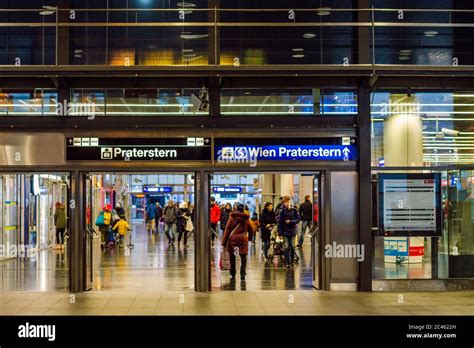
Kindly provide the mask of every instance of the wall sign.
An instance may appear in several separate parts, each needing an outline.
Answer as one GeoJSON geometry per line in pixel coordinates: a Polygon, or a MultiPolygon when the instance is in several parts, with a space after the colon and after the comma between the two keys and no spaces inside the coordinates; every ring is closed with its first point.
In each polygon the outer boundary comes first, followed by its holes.
{"type": "Polygon", "coordinates": [[[432,174],[379,174],[378,185],[379,189],[379,236],[441,236],[441,178],[439,173],[432,174]]]}
{"type": "Polygon", "coordinates": [[[189,138],[96,138],[92,137],[86,138],[72,138],[70,137],[66,139],[66,157],[67,161],[170,161],[178,160],[183,161],[209,161],[211,157],[211,138],[197,138],[193,137],[189,138]]]}
{"type": "Polygon", "coordinates": [[[152,186],[144,186],[143,188],[143,192],[148,193],[170,193],[174,190],[173,189],[172,187],[160,186],[162,187],[152,186]]]}
{"type": "Polygon", "coordinates": [[[242,192],[242,187],[238,186],[223,186],[219,187],[213,187],[213,192],[216,193],[238,193],[242,192]]]}
{"type": "Polygon", "coordinates": [[[354,161],[358,159],[357,146],[357,139],[353,137],[329,137],[327,138],[292,138],[288,139],[268,138],[249,138],[245,139],[227,138],[216,138],[214,148],[215,160],[220,163],[237,163],[249,161],[287,161],[291,160],[304,161],[354,161]]]}

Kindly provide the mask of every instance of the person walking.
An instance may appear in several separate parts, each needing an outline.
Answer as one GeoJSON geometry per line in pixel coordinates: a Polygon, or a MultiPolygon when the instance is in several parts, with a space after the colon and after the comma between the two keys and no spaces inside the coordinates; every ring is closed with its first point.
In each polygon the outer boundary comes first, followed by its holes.
{"type": "Polygon", "coordinates": [[[101,247],[103,248],[109,243],[110,235],[110,226],[112,219],[112,211],[111,207],[108,203],[103,209],[99,215],[96,221],[96,224],[99,228],[100,233],[101,231],[101,247]]]}
{"type": "Polygon", "coordinates": [[[163,211],[163,217],[165,226],[164,229],[165,234],[168,239],[170,245],[174,245],[176,238],[177,218],[178,214],[178,210],[174,204],[173,200],[169,200],[166,206],[163,211]],[[171,230],[171,235],[170,233],[171,230]]]}
{"type": "Polygon", "coordinates": [[[151,234],[154,230],[154,224],[156,212],[154,204],[150,202],[148,206],[147,205],[146,218],[146,224],[148,233],[151,234]]]}
{"type": "Polygon", "coordinates": [[[226,203],[224,207],[225,208],[220,211],[222,211],[220,221],[220,227],[222,231],[222,233],[224,233],[227,223],[230,217],[230,215],[232,211],[232,207],[230,203],[226,203]]]}
{"type": "Polygon", "coordinates": [[[278,224],[278,235],[284,238],[285,258],[287,268],[291,268],[293,266],[295,258],[295,253],[294,240],[297,233],[297,225],[300,221],[300,217],[298,211],[291,205],[291,201],[289,196],[284,196],[282,202],[283,204],[279,214],[277,222],[278,224]]]}
{"type": "Polygon", "coordinates": [[[119,221],[115,223],[115,224],[112,228],[113,231],[117,230],[119,235],[119,247],[122,248],[123,246],[123,244],[127,231],[131,231],[129,225],[124,216],[122,217],[121,217],[119,221]]]}
{"type": "Polygon", "coordinates": [[[280,211],[283,205],[283,197],[279,197],[279,201],[275,209],[275,213],[277,218],[278,219],[280,211]]]}
{"type": "Polygon", "coordinates": [[[155,208],[155,223],[156,233],[160,233],[159,232],[160,221],[162,220],[163,213],[163,209],[158,201],[157,203],[156,201],[155,208]]]}
{"type": "Polygon", "coordinates": [[[273,228],[273,225],[277,223],[276,218],[275,212],[273,210],[273,204],[270,202],[265,203],[265,204],[261,214],[260,215],[260,225],[262,245],[265,263],[268,259],[268,252],[270,245],[271,236],[271,232],[273,228]]]}
{"type": "Polygon", "coordinates": [[[313,219],[313,205],[310,199],[310,195],[306,195],[305,198],[304,202],[300,205],[299,209],[299,213],[301,218],[301,228],[299,234],[298,242],[297,244],[297,248],[302,248],[304,242],[304,238],[306,233],[306,230],[311,228],[312,223],[313,219]]]}
{"type": "Polygon", "coordinates": [[[219,221],[221,216],[221,212],[219,207],[214,197],[211,197],[210,216],[211,239],[211,244],[213,245],[214,244],[214,240],[218,232],[217,231],[217,225],[219,221]]]}
{"type": "Polygon", "coordinates": [[[118,215],[120,219],[125,219],[125,212],[124,208],[123,208],[121,203],[116,203],[114,210],[118,215]]]}
{"type": "Polygon", "coordinates": [[[248,250],[248,243],[252,238],[255,231],[249,221],[249,215],[244,213],[244,205],[239,204],[235,212],[232,212],[225,229],[221,244],[223,248],[227,248],[230,255],[230,271],[231,279],[234,280],[236,273],[236,256],[239,255],[241,262],[240,272],[241,280],[245,281],[248,250]]]}
{"type": "Polygon", "coordinates": [[[67,220],[66,216],[65,207],[61,202],[56,202],[55,207],[54,219],[54,223],[56,230],[56,242],[55,249],[64,249],[64,235],[67,224],[67,220]]]}
{"type": "Polygon", "coordinates": [[[179,247],[184,234],[184,246],[187,247],[188,230],[186,228],[187,222],[187,218],[189,218],[190,214],[189,210],[188,205],[187,203],[183,201],[179,206],[179,208],[177,216],[177,223],[178,243],[178,247],[179,247]]]}

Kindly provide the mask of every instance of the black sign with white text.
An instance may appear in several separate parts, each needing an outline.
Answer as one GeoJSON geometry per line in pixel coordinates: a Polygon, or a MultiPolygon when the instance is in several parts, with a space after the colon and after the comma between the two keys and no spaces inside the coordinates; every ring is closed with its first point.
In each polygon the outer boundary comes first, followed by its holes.
{"type": "Polygon", "coordinates": [[[211,139],[202,137],[172,138],[108,138],[86,137],[68,137],[66,140],[66,161],[173,161],[177,160],[182,161],[209,161],[211,157],[211,139]]]}

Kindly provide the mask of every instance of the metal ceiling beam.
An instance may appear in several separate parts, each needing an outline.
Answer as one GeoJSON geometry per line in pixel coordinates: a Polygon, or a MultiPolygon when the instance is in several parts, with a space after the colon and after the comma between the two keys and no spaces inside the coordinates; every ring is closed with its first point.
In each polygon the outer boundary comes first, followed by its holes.
{"type": "Polygon", "coordinates": [[[144,116],[126,116],[122,117],[106,116],[98,116],[93,119],[79,116],[30,116],[0,117],[0,129],[5,131],[61,129],[80,130],[95,130],[109,128],[111,124],[115,130],[138,130],[165,129],[169,130],[198,129],[202,130],[209,129],[227,129],[231,130],[240,129],[299,129],[336,128],[353,128],[356,122],[356,116],[299,116],[283,115],[267,116],[260,115],[256,116],[222,116],[213,118],[205,116],[158,116],[154,117],[144,116]]]}

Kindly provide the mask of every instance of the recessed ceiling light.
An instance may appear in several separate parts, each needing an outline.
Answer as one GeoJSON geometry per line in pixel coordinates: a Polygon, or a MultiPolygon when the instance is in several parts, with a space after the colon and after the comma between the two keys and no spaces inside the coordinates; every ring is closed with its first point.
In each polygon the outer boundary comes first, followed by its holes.
{"type": "Polygon", "coordinates": [[[302,54],[293,54],[292,57],[295,58],[302,58],[306,55],[302,54]]]}
{"type": "Polygon", "coordinates": [[[192,8],[196,7],[196,4],[188,2],[180,2],[176,4],[178,5],[177,6],[188,8],[192,8]]]}
{"type": "Polygon", "coordinates": [[[330,14],[331,12],[330,13],[331,8],[329,7],[321,7],[323,8],[318,8],[317,11],[318,11],[317,14],[321,16],[325,16],[330,14]]]}
{"type": "Polygon", "coordinates": [[[189,40],[194,39],[199,39],[206,38],[210,35],[206,34],[186,34],[182,33],[180,36],[180,38],[189,40]]]}
{"type": "Polygon", "coordinates": [[[433,37],[439,34],[438,33],[437,31],[427,31],[423,33],[425,34],[424,35],[427,37],[433,37]]]}
{"type": "Polygon", "coordinates": [[[301,52],[305,50],[302,48],[293,48],[292,51],[295,52],[301,52]]]}
{"type": "Polygon", "coordinates": [[[403,55],[407,54],[411,54],[412,50],[410,49],[401,49],[400,52],[400,54],[404,54],[403,55]]]}
{"type": "Polygon", "coordinates": [[[51,15],[55,13],[54,11],[44,10],[46,11],[43,11],[39,12],[40,15],[45,16],[51,15]]]}
{"type": "Polygon", "coordinates": [[[192,52],[195,50],[191,49],[182,49],[183,54],[184,53],[192,52]]]}
{"type": "Polygon", "coordinates": [[[408,60],[411,58],[408,56],[399,56],[398,59],[402,61],[408,60]]]}
{"type": "Polygon", "coordinates": [[[312,33],[304,33],[303,36],[303,38],[307,39],[311,39],[316,37],[316,34],[312,33]]]}

